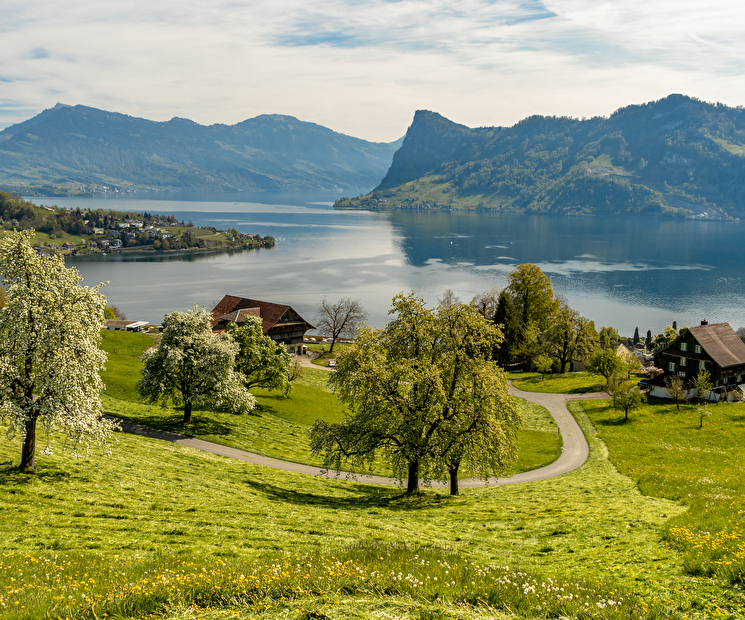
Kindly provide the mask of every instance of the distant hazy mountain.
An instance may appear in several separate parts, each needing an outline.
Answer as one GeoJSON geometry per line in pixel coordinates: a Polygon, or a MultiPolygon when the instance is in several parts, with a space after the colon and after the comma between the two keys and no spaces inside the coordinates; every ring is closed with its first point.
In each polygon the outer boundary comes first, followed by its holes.
{"type": "Polygon", "coordinates": [[[472,129],[450,121],[431,111],[418,111],[387,174],[373,193],[356,199],[337,201],[337,206],[349,208],[460,208],[576,214],[591,213],[628,213],[698,215],[705,217],[745,216],[745,110],[707,103],[680,95],[672,95],[657,102],[621,108],[608,118],[579,119],[532,116],[509,128],[493,127],[472,129]]]}
{"type": "Polygon", "coordinates": [[[167,122],[156,122],[88,107],[57,105],[28,120],[0,131],[0,187],[20,194],[93,193],[102,191],[104,186],[121,190],[266,191],[346,192],[374,187],[384,175],[401,140],[393,143],[374,143],[337,133],[322,126],[281,115],[264,115],[230,126],[219,124],[203,126],[186,119],[174,118],[167,122]]]}

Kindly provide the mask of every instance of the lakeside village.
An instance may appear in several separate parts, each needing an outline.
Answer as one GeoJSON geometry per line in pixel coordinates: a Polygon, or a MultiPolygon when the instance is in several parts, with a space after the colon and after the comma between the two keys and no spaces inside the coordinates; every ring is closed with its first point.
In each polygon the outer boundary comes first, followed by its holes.
{"type": "MultiPolygon", "coordinates": [[[[42,253],[67,255],[121,253],[127,252],[196,250],[209,251],[234,250],[274,247],[275,242],[273,237],[240,232],[234,229],[218,229],[214,227],[195,226],[190,222],[176,221],[174,216],[167,216],[150,215],[146,213],[142,219],[112,217],[110,222],[105,222],[103,226],[92,226],[87,238],[81,238],[79,244],[70,239],[57,244],[51,238],[45,245],[36,247],[42,253]]],[[[90,225],[90,220],[83,220],[86,225],[90,225]]]]}
{"type": "Polygon", "coordinates": [[[99,209],[66,209],[58,206],[36,205],[17,196],[0,191],[0,231],[35,229],[34,247],[41,254],[77,255],[138,252],[197,251],[216,251],[252,249],[274,247],[275,241],[273,237],[242,233],[233,228],[226,229],[204,226],[196,226],[190,221],[178,221],[175,215],[129,212],[99,209]]]}
{"type": "MultiPolygon", "coordinates": [[[[604,376],[610,388],[613,376],[634,373],[639,379],[638,388],[654,397],[681,400],[695,398],[703,385],[706,401],[742,402],[745,398],[745,331],[742,327],[737,332],[727,323],[710,324],[705,319],[698,326],[677,328],[675,322],[654,339],[648,330],[646,339],[640,337],[637,329],[633,338],[621,338],[615,328],[601,328],[598,338],[590,338],[585,354],[568,362],[566,369],[570,372],[590,371],[604,376]],[[705,373],[708,382],[698,384],[705,373]]],[[[279,344],[283,344],[292,356],[307,355],[321,365],[335,367],[334,353],[307,349],[309,344],[318,345],[348,344],[354,341],[350,338],[306,335],[307,331],[317,329],[289,305],[230,295],[226,295],[211,311],[213,331],[219,333],[226,330],[230,324],[240,328],[249,316],[261,318],[263,334],[279,344]]],[[[106,329],[136,332],[157,332],[163,328],[143,321],[108,319],[106,329]]],[[[542,364],[542,356],[518,363],[501,363],[505,370],[550,372],[556,370],[554,360],[547,367],[542,364]]],[[[351,336],[353,331],[342,327],[339,332],[351,336]]]]}

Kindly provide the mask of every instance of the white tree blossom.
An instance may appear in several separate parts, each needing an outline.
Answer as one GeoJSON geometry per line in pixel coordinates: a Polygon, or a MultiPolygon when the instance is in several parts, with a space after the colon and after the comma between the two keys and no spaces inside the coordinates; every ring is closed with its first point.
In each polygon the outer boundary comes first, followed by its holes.
{"type": "Polygon", "coordinates": [[[0,311],[0,418],[8,424],[8,437],[20,434],[23,440],[20,470],[35,470],[36,427],[39,420],[48,434],[58,428],[65,433],[76,448],[82,443],[88,452],[91,443],[105,447],[115,424],[101,417],[100,393],[104,386],[99,374],[106,361],[106,354],[98,348],[104,323],[105,298],[99,293],[100,285],[91,288],[80,286],[81,277],[75,268],[66,268],[61,257],[39,256],[29,243],[34,231],[14,232],[0,244],[0,274],[5,279],[6,304],[0,311]]]}
{"type": "Polygon", "coordinates": [[[248,412],[255,408],[255,397],[244,387],[245,377],[234,369],[235,358],[239,347],[228,334],[214,334],[211,329],[211,316],[205,309],[195,306],[188,312],[176,311],[164,316],[163,333],[159,346],[146,352],[143,359],[142,377],[137,386],[140,394],[154,402],[184,404],[184,423],[191,423],[192,407],[205,405],[224,406],[237,413],[248,412]]]}

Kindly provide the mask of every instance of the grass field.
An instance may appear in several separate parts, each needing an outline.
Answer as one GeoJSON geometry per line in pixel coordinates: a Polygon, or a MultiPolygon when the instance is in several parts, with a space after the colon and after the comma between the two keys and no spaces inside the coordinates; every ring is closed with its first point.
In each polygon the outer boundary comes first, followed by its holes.
{"type": "Polygon", "coordinates": [[[507,375],[513,379],[513,385],[520,390],[531,392],[572,394],[581,394],[602,391],[605,382],[602,376],[584,372],[556,374],[547,374],[543,377],[538,373],[517,373],[507,375]]]}
{"type": "Polygon", "coordinates": [[[684,563],[687,571],[694,575],[717,575],[742,588],[745,584],[745,444],[745,404],[729,404],[709,405],[710,415],[699,430],[700,418],[694,405],[686,404],[679,413],[674,405],[655,399],[638,412],[631,412],[629,423],[622,423],[621,414],[610,408],[607,401],[583,402],[582,405],[611,451],[613,461],[621,472],[636,480],[644,493],[677,501],[689,507],[687,512],[666,524],[666,539],[685,554],[684,563]]]}
{"type": "MultiPolygon", "coordinates": [[[[307,433],[316,419],[337,422],[343,420],[346,410],[331,392],[328,383],[328,371],[318,369],[304,368],[299,379],[295,380],[289,397],[285,398],[279,393],[255,389],[258,407],[252,415],[240,416],[221,411],[194,410],[192,424],[184,425],[178,408],[171,406],[165,408],[142,402],[137,395],[135,385],[139,377],[140,357],[144,349],[154,344],[152,336],[114,331],[104,331],[102,347],[110,354],[103,377],[107,387],[103,401],[106,413],[155,428],[187,434],[198,438],[284,460],[320,466],[322,461],[310,453],[307,433]]],[[[506,474],[516,473],[544,466],[556,459],[560,450],[560,441],[548,413],[541,408],[536,409],[524,408],[526,424],[519,433],[518,458],[506,474]]],[[[390,469],[382,462],[378,462],[369,473],[391,475],[390,469]]]]}
{"type": "MultiPolygon", "coordinates": [[[[587,618],[742,618],[745,598],[741,585],[730,573],[695,569],[696,549],[679,530],[717,537],[716,524],[741,524],[741,504],[728,513],[727,502],[742,501],[743,406],[715,408],[700,432],[692,411],[675,415],[673,406],[656,404],[632,415],[628,425],[602,401],[569,403],[590,443],[589,461],[581,468],[555,479],[520,485],[466,489],[456,498],[434,489],[406,497],[399,489],[276,471],[121,432],[110,456],[97,454],[75,460],[52,438],[53,455],[38,455],[38,474],[21,475],[12,468],[21,453],[19,440],[0,442],[0,617],[15,620],[45,618],[163,618],[171,620],[400,618],[404,619],[587,618]]],[[[555,436],[556,430],[541,410],[523,401],[522,414],[536,431],[555,436]]],[[[303,426],[302,413],[284,410],[277,400],[267,417],[303,426]]],[[[304,388],[324,393],[320,369],[302,378],[304,388]]],[[[110,359],[108,373],[115,373],[120,358],[137,354],[123,346],[110,359]]],[[[122,407],[141,406],[132,398],[118,401],[122,407]]],[[[739,541],[716,539],[735,549],[739,541]]],[[[129,393],[122,377],[117,388],[129,393]]]]}
{"type": "MultiPolygon", "coordinates": [[[[657,531],[677,509],[673,503],[643,497],[628,479],[618,474],[596,451],[586,469],[555,480],[532,484],[466,490],[456,499],[432,490],[407,498],[398,490],[333,479],[316,478],[253,466],[154,440],[120,434],[111,454],[75,460],[64,452],[39,457],[39,474],[28,476],[9,469],[19,449],[17,442],[0,444],[0,460],[5,461],[0,478],[0,540],[7,551],[0,567],[0,593],[8,618],[40,618],[40,609],[53,609],[53,615],[84,617],[93,602],[99,618],[107,611],[129,617],[195,618],[194,612],[178,611],[179,605],[236,610],[250,618],[260,604],[301,619],[294,609],[323,609],[329,618],[346,617],[336,610],[359,605],[371,612],[399,613],[399,617],[419,618],[422,608],[441,610],[434,617],[494,617],[495,610],[524,609],[524,617],[541,617],[550,609],[563,614],[580,612],[589,600],[595,612],[585,617],[604,617],[609,600],[620,602],[612,617],[637,617],[648,608],[682,606],[659,576],[675,573],[677,555],[661,541],[657,531]],[[246,588],[240,577],[269,579],[274,590],[246,588]],[[563,600],[545,584],[565,588],[563,600]],[[360,558],[360,547],[374,550],[360,558]]],[[[681,588],[690,581],[681,574],[674,583],[681,588]]]]}

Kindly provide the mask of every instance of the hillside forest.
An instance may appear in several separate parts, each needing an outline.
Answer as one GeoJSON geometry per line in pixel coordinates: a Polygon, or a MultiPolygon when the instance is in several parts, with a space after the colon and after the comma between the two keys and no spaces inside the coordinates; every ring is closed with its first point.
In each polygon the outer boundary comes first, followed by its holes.
{"type": "Polygon", "coordinates": [[[386,176],[372,193],[353,199],[343,198],[335,204],[340,208],[477,209],[499,211],[573,214],[638,214],[723,219],[745,216],[745,198],[742,181],[745,176],[745,113],[743,109],[708,103],[680,95],[673,95],[655,102],[621,108],[608,117],[583,118],[530,116],[511,127],[467,128],[430,111],[418,111],[386,176]]]}

